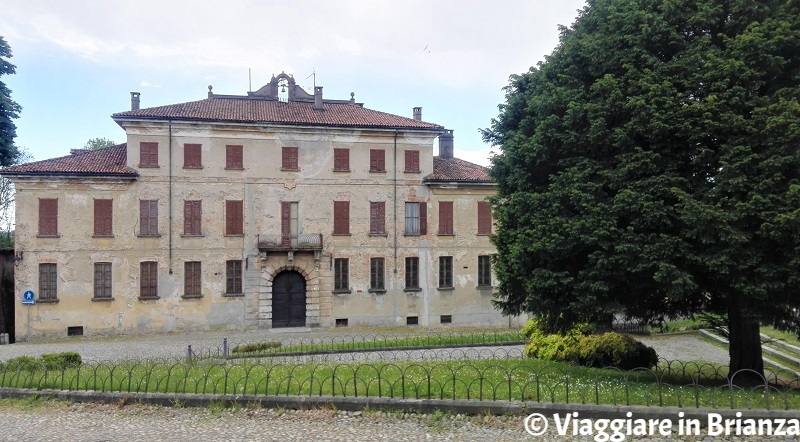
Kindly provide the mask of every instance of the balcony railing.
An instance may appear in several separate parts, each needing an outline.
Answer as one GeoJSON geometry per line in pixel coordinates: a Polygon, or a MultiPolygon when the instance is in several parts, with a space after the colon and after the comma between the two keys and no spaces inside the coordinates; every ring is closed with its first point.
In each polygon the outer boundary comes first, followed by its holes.
{"type": "Polygon", "coordinates": [[[258,235],[258,249],[265,252],[276,251],[321,251],[323,248],[323,234],[314,233],[312,234],[284,235],[258,235]]]}

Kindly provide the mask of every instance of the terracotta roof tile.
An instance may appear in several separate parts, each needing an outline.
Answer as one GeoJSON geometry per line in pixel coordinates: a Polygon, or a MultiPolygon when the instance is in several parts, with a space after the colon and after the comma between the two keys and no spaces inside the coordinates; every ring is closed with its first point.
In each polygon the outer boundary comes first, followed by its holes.
{"type": "Polygon", "coordinates": [[[485,167],[463,160],[456,158],[441,158],[435,155],[434,160],[433,173],[425,177],[423,181],[461,181],[484,182],[494,182],[489,176],[488,171],[485,167]]]}
{"type": "Polygon", "coordinates": [[[0,174],[16,176],[25,175],[49,175],[53,174],[78,175],[119,175],[135,177],[139,174],[133,169],[126,166],[127,154],[127,144],[123,144],[95,150],[80,151],[67,156],[8,167],[0,170],[0,174]]]}
{"type": "Polygon", "coordinates": [[[251,123],[271,123],[358,127],[401,128],[431,130],[442,130],[443,126],[368,109],[356,104],[344,103],[323,103],[324,110],[318,111],[313,108],[314,103],[297,101],[287,102],[245,98],[212,97],[204,100],[121,112],[111,115],[117,121],[129,118],[169,118],[208,121],[221,121],[251,123]]]}

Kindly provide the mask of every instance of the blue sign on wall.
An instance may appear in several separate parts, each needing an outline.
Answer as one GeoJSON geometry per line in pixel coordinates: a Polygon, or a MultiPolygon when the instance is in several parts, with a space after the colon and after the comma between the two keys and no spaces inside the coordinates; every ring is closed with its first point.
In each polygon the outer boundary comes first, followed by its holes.
{"type": "Polygon", "coordinates": [[[24,291],[22,304],[35,304],[34,296],[35,296],[33,291],[28,290],[29,291],[24,291]]]}

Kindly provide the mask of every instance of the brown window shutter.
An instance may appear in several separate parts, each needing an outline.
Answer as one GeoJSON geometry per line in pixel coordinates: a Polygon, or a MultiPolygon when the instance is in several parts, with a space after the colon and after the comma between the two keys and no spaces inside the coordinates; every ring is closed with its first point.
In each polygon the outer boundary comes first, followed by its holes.
{"type": "Polygon", "coordinates": [[[375,234],[385,234],[385,202],[370,202],[370,233],[375,234]]]}
{"type": "Polygon", "coordinates": [[[58,199],[39,199],[39,235],[48,236],[53,236],[58,234],[58,226],[57,222],[58,216],[58,199]]]}
{"type": "Polygon", "coordinates": [[[149,234],[149,206],[148,201],[144,200],[140,200],[140,218],[139,222],[140,228],[140,234],[149,234]]]}
{"type": "Polygon", "coordinates": [[[335,148],[334,151],[334,171],[349,171],[349,149],[335,148]]]}
{"type": "Polygon", "coordinates": [[[287,236],[291,234],[291,202],[281,202],[281,231],[284,236],[287,236]]]}
{"type": "Polygon", "coordinates": [[[291,170],[295,170],[299,169],[298,156],[298,147],[282,147],[282,169],[291,170]]]}
{"type": "Polygon", "coordinates": [[[190,234],[192,231],[192,206],[190,201],[184,201],[184,234],[190,234]]]}
{"type": "Polygon", "coordinates": [[[419,204],[419,235],[427,235],[427,206],[426,202],[422,201],[419,204]]]}
{"type": "Polygon", "coordinates": [[[193,223],[195,234],[202,234],[202,201],[195,201],[193,209],[193,223]]]}
{"type": "Polygon", "coordinates": [[[419,150],[406,150],[405,153],[405,172],[419,172],[419,150]]]}
{"type": "Polygon", "coordinates": [[[94,235],[101,236],[108,236],[112,235],[112,200],[108,199],[96,199],[94,202],[94,235]]]}
{"type": "Polygon", "coordinates": [[[379,202],[378,205],[378,221],[379,219],[378,233],[382,233],[380,234],[386,233],[385,224],[385,202],[379,202]]]}
{"type": "Polygon", "coordinates": [[[149,206],[149,234],[154,234],[152,235],[158,234],[158,204],[157,200],[148,200],[149,206]]]}
{"type": "Polygon", "coordinates": [[[226,235],[239,235],[243,233],[243,202],[239,200],[230,200],[226,202],[226,235]]]}
{"type": "Polygon", "coordinates": [[[441,201],[439,204],[439,234],[453,234],[453,202],[449,202],[441,201]]]}
{"type": "Polygon", "coordinates": [[[198,168],[202,167],[201,154],[201,144],[184,144],[184,168],[198,168]]]}
{"type": "Polygon", "coordinates": [[[288,148],[284,147],[282,149],[282,169],[290,169],[290,160],[288,148]]]}
{"type": "Polygon", "coordinates": [[[381,172],[385,171],[385,151],[382,149],[370,149],[370,171],[377,172],[381,172]]]}
{"type": "Polygon", "coordinates": [[[140,142],[140,166],[158,166],[158,143],[152,142],[140,142]]]}
{"type": "Polygon", "coordinates": [[[226,145],[226,169],[242,169],[243,165],[242,152],[243,146],[239,145],[226,145]]]}
{"type": "Polygon", "coordinates": [[[478,234],[491,234],[492,225],[491,212],[491,208],[488,201],[478,201],[478,234]]]}
{"type": "Polygon", "coordinates": [[[349,234],[349,201],[334,201],[334,225],[333,234],[349,234]]]}

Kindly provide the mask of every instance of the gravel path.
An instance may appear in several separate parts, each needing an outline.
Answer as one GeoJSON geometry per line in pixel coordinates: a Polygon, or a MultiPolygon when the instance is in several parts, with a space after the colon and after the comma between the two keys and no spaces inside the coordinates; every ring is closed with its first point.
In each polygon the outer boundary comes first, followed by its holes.
{"type": "MultiPolygon", "coordinates": [[[[117,406],[101,404],[72,404],[61,402],[36,403],[29,405],[22,401],[7,401],[0,401],[0,414],[2,418],[2,440],[15,441],[57,442],[70,441],[80,442],[145,440],[150,442],[171,441],[316,441],[482,441],[595,441],[591,436],[558,436],[551,418],[547,433],[538,437],[529,435],[523,428],[524,417],[497,416],[423,415],[377,412],[338,412],[328,409],[296,411],[292,410],[246,409],[216,411],[206,408],[185,409],[135,405],[117,406]]],[[[751,437],[711,437],[703,430],[698,436],[677,436],[629,437],[625,440],[648,441],[674,440],[727,442],[732,441],[781,441],[793,439],[773,436],[751,437]]]]}
{"type": "Polygon", "coordinates": [[[728,365],[730,358],[727,351],[716,346],[700,340],[696,334],[684,334],[682,335],[658,336],[638,337],[636,338],[646,345],[652,347],[657,351],[659,358],[665,359],[669,361],[703,361],[718,364],[728,365]]]}

